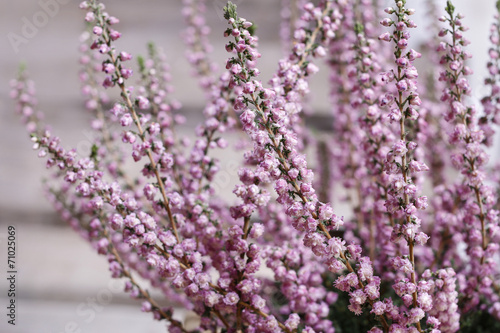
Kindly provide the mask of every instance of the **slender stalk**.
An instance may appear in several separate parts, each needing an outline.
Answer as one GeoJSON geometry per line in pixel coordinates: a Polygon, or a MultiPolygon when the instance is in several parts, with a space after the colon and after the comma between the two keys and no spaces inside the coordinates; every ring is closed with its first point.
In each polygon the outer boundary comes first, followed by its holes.
{"type": "MultiPolygon", "coordinates": [[[[143,129],[139,118],[125,86],[125,80],[120,71],[121,67],[114,52],[109,52],[109,56],[114,66],[118,69],[116,73],[118,85],[121,91],[121,95],[132,117],[137,128],[140,139],[144,142],[146,141],[145,131],[143,129]]],[[[145,151],[148,157],[153,171],[156,177],[163,201],[163,205],[166,210],[174,234],[178,243],[181,242],[177,229],[176,223],[171,210],[168,197],[167,197],[164,183],[158,169],[150,148],[145,151]]],[[[104,28],[103,34],[103,38],[108,47],[111,47],[111,39],[109,36],[109,31],[100,14],[100,10],[97,8],[96,1],[92,0],[97,12],[100,26],[104,28]]]]}
{"type": "Polygon", "coordinates": [[[159,313],[161,317],[169,321],[173,325],[179,328],[183,332],[187,333],[188,331],[183,327],[182,323],[172,318],[172,316],[163,311],[161,307],[150,295],[148,291],[142,288],[139,284],[133,277],[130,271],[126,269],[125,265],[121,257],[112,241],[110,236],[106,229],[102,230],[108,240],[110,245],[110,249],[111,253],[119,264],[121,266],[123,275],[129,279],[132,284],[136,287],[141,295],[152,305],[153,309],[159,313]]]}
{"type": "MultiPolygon", "coordinates": [[[[406,102],[403,98],[403,91],[398,91],[398,105],[401,116],[399,124],[400,126],[400,139],[406,147],[407,143],[406,138],[406,127],[405,129],[406,114],[405,110],[406,102]]],[[[410,277],[411,282],[416,286],[417,284],[416,275],[415,270],[416,270],[414,250],[415,242],[413,236],[405,237],[409,250],[409,259],[412,265],[412,270],[410,277]]],[[[407,168],[409,157],[406,151],[401,158],[401,165],[400,169],[404,180],[404,184],[408,184],[410,180],[408,166],[407,168]]],[[[398,82],[403,80],[402,68],[398,66],[396,79],[398,82]]],[[[417,307],[418,293],[416,289],[412,294],[413,302],[413,307],[417,307]]],[[[404,190],[403,195],[404,203],[405,207],[409,206],[410,202],[409,196],[404,190]]],[[[405,220],[406,225],[412,223],[410,215],[406,215],[405,220]]],[[[421,327],[420,320],[416,323],[417,331],[423,332],[421,327]]],[[[397,48],[396,55],[396,59],[401,57],[401,50],[397,48]]]]}
{"type": "MultiPolygon", "coordinates": [[[[480,259],[480,264],[483,265],[485,260],[485,256],[484,252],[487,248],[488,242],[488,238],[486,232],[486,218],[483,205],[483,199],[481,195],[480,189],[482,185],[470,184],[470,187],[473,189],[476,201],[479,208],[479,212],[478,216],[481,226],[481,235],[482,239],[481,243],[483,254],[480,259]]],[[[467,130],[464,140],[467,145],[473,142],[471,135],[470,121],[467,121],[467,114],[459,116],[459,122],[464,125],[467,130]]],[[[456,47],[458,44],[456,33],[457,28],[454,21],[453,12],[450,13],[450,18],[452,41],[452,47],[456,47]]],[[[477,170],[475,163],[475,159],[471,159],[465,158],[466,161],[470,169],[470,173],[474,174],[477,170]]],[[[462,94],[463,94],[458,85],[455,85],[454,96],[459,103],[462,103],[462,94]]],[[[456,82],[461,75],[462,69],[453,71],[453,80],[456,82]]],[[[459,56],[461,54],[452,53],[452,61],[460,61],[459,56]]]]}

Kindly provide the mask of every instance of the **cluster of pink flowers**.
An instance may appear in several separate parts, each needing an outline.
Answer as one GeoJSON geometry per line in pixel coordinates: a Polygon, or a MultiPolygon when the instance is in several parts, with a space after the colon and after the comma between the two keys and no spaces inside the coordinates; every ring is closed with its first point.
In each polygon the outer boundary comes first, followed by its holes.
{"type": "Polygon", "coordinates": [[[169,332],[328,332],[361,330],[371,332],[456,332],[481,326],[500,327],[499,208],[498,167],[489,169],[487,152],[500,121],[499,14],[495,15],[491,31],[488,94],[482,100],[482,111],[468,98],[470,92],[466,26],[450,0],[442,11],[447,16],[436,17],[422,55],[409,34],[416,26],[405,0],[397,0],[382,12],[379,1],[283,0],[281,36],[285,53],[268,83],[260,81],[258,41],[253,23],[239,16],[230,1],[223,10],[228,27],[224,32],[228,57],[224,62],[211,59],[204,0],[184,0],[186,55],[205,97],[204,115],[191,140],[179,126],[185,122],[181,104],[174,99],[169,65],[161,50],[151,43],[146,58],[117,49],[115,42],[122,37],[115,19],[98,0],[82,1],[87,30],[81,37],[80,77],[86,109],[92,113],[93,142],[90,156],[81,156],[76,149],[67,150],[45,125],[37,107],[34,85],[24,71],[11,84],[18,111],[40,157],[45,158],[53,176],[46,184],[47,196],[61,216],[109,262],[111,277],[127,279],[125,291],[142,302],[142,310],[167,323],[169,332]],[[311,113],[307,104],[311,78],[322,68],[329,71],[333,132],[317,134],[305,125],[311,113]],[[246,137],[233,146],[243,159],[231,199],[219,196],[214,184],[221,163],[212,151],[231,148],[226,132],[246,137]],[[189,309],[199,316],[197,327],[189,327],[174,317],[176,306],[189,309]],[[141,284],[144,280],[162,293],[169,306],[164,306],[141,284]],[[434,67],[426,78],[416,68],[423,57],[434,67]],[[344,200],[353,211],[338,210],[333,201],[344,200]],[[129,160],[141,166],[137,174],[124,166],[129,160]],[[118,90],[121,99],[113,100],[105,93],[109,89],[118,90]]]}

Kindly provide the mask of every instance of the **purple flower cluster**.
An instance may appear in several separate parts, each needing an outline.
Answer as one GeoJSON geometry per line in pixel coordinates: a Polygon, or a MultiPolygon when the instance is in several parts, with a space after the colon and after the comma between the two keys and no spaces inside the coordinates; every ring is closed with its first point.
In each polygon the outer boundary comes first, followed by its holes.
{"type": "Polygon", "coordinates": [[[321,332],[352,331],[354,324],[369,332],[456,332],[480,324],[472,319],[490,317],[493,323],[500,320],[498,167],[489,170],[487,147],[492,147],[499,118],[499,15],[492,26],[487,97],[482,98],[483,114],[470,101],[468,54],[463,19],[449,0],[443,17],[430,13],[434,20],[422,54],[414,49],[409,30],[417,27],[405,0],[396,0],[382,12],[379,1],[283,1],[281,34],[285,53],[267,84],[260,80],[258,41],[253,23],[239,16],[231,1],[224,8],[227,61],[218,62],[210,58],[211,47],[205,0],[184,0],[182,12],[185,24],[186,59],[204,94],[203,118],[191,137],[184,135],[182,106],[174,97],[169,64],[161,49],[150,43],[146,58],[117,49],[119,19],[110,15],[98,0],[82,1],[87,31],[81,36],[80,79],[85,108],[92,114],[90,151],[67,150],[45,125],[37,106],[34,86],[24,70],[11,84],[11,97],[40,157],[45,159],[52,176],[46,183],[46,193],[56,210],[99,254],[107,257],[112,278],[126,278],[125,291],[141,302],[141,310],[167,322],[169,332],[321,332]],[[332,132],[318,134],[306,126],[310,112],[307,105],[311,81],[319,70],[329,70],[331,112],[334,119],[332,132]],[[242,153],[232,199],[218,195],[215,182],[222,165],[213,153],[217,149],[230,149],[227,131],[244,138],[232,154],[242,153]],[[195,328],[173,318],[176,306],[191,310],[200,318],[195,328]],[[144,279],[170,303],[164,308],[143,285],[144,279]],[[429,71],[416,71],[421,57],[433,65],[429,71]],[[137,164],[139,172],[129,170],[128,162],[137,164]],[[114,88],[121,96],[116,100],[110,97],[114,88]]]}
{"type": "Polygon", "coordinates": [[[469,29],[462,23],[463,15],[455,13],[455,7],[449,2],[446,8],[448,16],[439,19],[449,23],[449,27],[440,31],[440,36],[450,35],[453,39],[440,43],[438,50],[443,53],[441,62],[446,65],[439,78],[448,84],[440,100],[448,102],[448,109],[445,117],[449,122],[453,121],[453,128],[449,134],[449,141],[456,147],[454,152],[451,156],[453,166],[458,169],[463,176],[460,183],[455,185],[458,190],[456,194],[463,203],[463,213],[462,217],[467,227],[464,236],[467,246],[467,253],[471,259],[462,272],[460,288],[467,296],[466,301],[466,309],[477,306],[480,295],[484,295],[493,302],[498,303],[498,297],[494,291],[491,277],[495,274],[495,263],[494,254],[498,252],[499,246],[495,242],[490,242],[488,234],[495,236],[498,226],[498,211],[492,208],[498,199],[495,194],[493,188],[485,182],[486,178],[485,166],[489,158],[483,145],[488,143],[485,133],[479,123],[479,118],[474,105],[468,105],[466,98],[470,95],[471,90],[467,77],[472,74],[471,69],[466,66],[465,61],[472,56],[463,48],[470,43],[462,34],[469,29]]]}
{"type": "Polygon", "coordinates": [[[421,100],[417,91],[417,82],[418,74],[413,62],[422,55],[413,49],[408,49],[410,34],[408,29],[417,27],[409,17],[415,10],[405,8],[403,2],[396,2],[396,8],[389,7],[385,10],[386,14],[396,14],[397,20],[387,18],[381,21],[382,26],[395,26],[392,35],[382,34],[379,39],[388,42],[393,42],[395,46],[394,58],[397,69],[384,73],[384,81],[395,83],[394,93],[389,92],[383,97],[388,101],[382,100],[380,104],[389,109],[388,118],[394,122],[399,122],[399,134],[386,156],[384,170],[390,178],[387,199],[385,205],[388,212],[401,222],[395,224],[392,231],[391,240],[397,242],[401,239],[405,239],[409,249],[408,256],[395,256],[391,261],[396,271],[401,275],[401,279],[393,287],[404,285],[404,291],[395,292],[402,298],[406,306],[411,303],[412,307],[407,316],[415,319],[409,323],[415,323],[418,330],[421,330],[420,321],[423,317],[422,305],[418,303],[419,294],[416,286],[418,282],[416,277],[414,249],[416,245],[424,245],[429,237],[419,230],[421,225],[421,220],[417,212],[427,207],[427,196],[418,196],[418,188],[413,179],[416,173],[430,170],[424,163],[417,160],[415,151],[418,145],[417,140],[409,140],[410,134],[406,127],[415,127],[409,122],[415,122],[419,117],[418,108],[421,104],[421,100]]]}

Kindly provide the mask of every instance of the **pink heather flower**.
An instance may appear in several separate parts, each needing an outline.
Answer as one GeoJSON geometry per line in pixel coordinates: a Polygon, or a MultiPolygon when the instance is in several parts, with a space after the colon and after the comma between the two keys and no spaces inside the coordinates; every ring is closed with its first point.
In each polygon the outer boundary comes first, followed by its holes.
{"type": "Polygon", "coordinates": [[[353,303],[361,305],[365,303],[367,299],[367,296],[363,290],[359,289],[350,293],[350,302],[353,303]]]}
{"type": "Polygon", "coordinates": [[[125,108],[122,104],[118,103],[116,103],[110,110],[111,113],[115,116],[119,116],[123,113],[124,113],[126,109],[125,108]]]}
{"type": "Polygon", "coordinates": [[[353,272],[351,273],[350,273],[346,276],[346,280],[347,284],[351,287],[354,287],[358,285],[359,283],[359,281],[357,275],[353,272]]]}
{"type": "Polygon", "coordinates": [[[238,303],[239,299],[239,297],[237,293],[233,292],[229,292],[223,299],[224,304],[229,305],[234,305],[238,303]]]}
{"type": "Polygon", "coordinates": [[[384,12],[390,15],[394,13],[395,12],[394,8],[390,7],[386,7],[384,10],[384,12]]]}
{"type": "Polygon", "coordinates": [[[461,64],[462,65],[460,61],[453,61],[449,63],[449,66],[452,71],[457,71],[461,68],[461,64]]]}
{"type": "Polygon", "coordinates": [[[111,30],[109,34],[110,38],[114,41],[115,41],[121,37],[121,33],[115,30],[111,30]]]}
{"type": "Polygon", "coordinates": [[[133,73],[132,69],[124,68],[123,67],[120,71],[120,73],[124,79],[127,79],[131,77],[133,73]]]}
{"type": "Polygon", "coordinates": [[[452,109],[455,115],[464,115],[466,110],[465,106],[461,103],[457,101],[453,101],[455,102],[452,102],[452,109]]]}
{"type": "Polygon", "coordinates": [[[408,82],[406,80],[402,80],[396,83],[396,87],[399,91],[403,92],[408,90],[408,82]]]}
{"type": "Polygon", "coordinates": [[[415,239],[416,244],[421,245],[425,245],[430,237],[424,233],[422,232],[420,232],[416,234],[414,239],[415,239]]]}
{"type": "Polygon", "coordinates": [[[156,243],[157,237],[155,233],[151,231],[142,235],[143,239],[143,242],[146,244],[153,245],[156,243]]]}
{"type": "Polygon", "coordinates": [[[386,27],[390,27],[393,23],[394,25],[394,21],[393,21],[389,18],[384,18],[381,22],[380,20],[380,24],[386,27]]]}
{"type": "Polygon", "coordinates": [[[332,218],[334,214],[333,215],[333,210],[331,206],[329,205],[321,205],[319,209],[319,219],[322,220],[328,220],[332,218]]]}
{"type": "Polygon", "coordinates": [[[422,309],[422,310],[427,312],[431,310],[433,306],[432,298],[431,295],[426,292],[420,292],[418,296],[418,304],[422,309]]]}
{"type": "Polygon", "coordinates": [[[406,68],[405,73],[406,77],[412,79],[416,78],[418,77],[418,73],[415,67],[411,66],[413,67],[410,67],[406,68]]]}
{"type": "Polygon", "coordinates": [[[345,251],[345,241],[337,237],[332,237],[332,238],[328,240],[328,253],[333,256],[335,257],[339,257],[339,255],[345,251]]]}
{"type": "Polygon", "coordinates": [[[411,323],[416,323],[423,319],[425,315],[425,312],[420,308],[414,308],[410,310],[410,315],[409,319],[411,323]]]}
{"type": "Polygon", "coordinates": [[[379,316],[383,315],[386,309],[386,306],[383,302],[379,301],[378,301],[373,304],[371,312],[372,313],[379,316]]]}
{"type": "Polygon", "coordinates": [[[394,25],[396,25],[396,30],[399,31],[404,31],[407,27],[406,23],[401,21],[402,22],[398,22],[394,25]]]}
{"type": "Polygon", "coordinates": [[[346,266],[340,261],[334,258],[330,260],[330,264],[328,267],[329,270],[334,273],[338,273],[346,269],[346,266]]]}
{"type": "Polygon", "coordinates": [[[140,220],[137,218],[135,213],[133,213],[126,216],[123,222],[124,222],[125,226],[132,228],[140,224],[140,220]]]}
{"type": "Polygon", "coordinates": [[[237,64],[231,64],[230,69],[233,74],[240,74],[242,72],[242,68],[241,65],[237,64]]]}
{"type": "Polygon", "coordinates": [[[433,316],[429,316],[426,322],[429,326],[435,327],[439,327],[440,326],[440,322],[437,318],[433,316]]]}
{"type": "Polygon", "coordinates": [[[103,72],[107,73],[105,74],[110,74],[114,73],[115,69],[115,66],[113,64],[109,63],[105,63],[104,65],[103,63],[103,72]]]}
{"type": "Polygon", "coordinates": [[[109,242],[107,238],[103,238],[99,240],[96,245],[97,245],[98,253],[104,255],[108,253],[108,250],[109,242]]]}
{"type": "Polygon", "coordinates": [[[175,237],[171,231],[166,231],[168,232],[161,232],[158,237],[162,243],[163,243],[167,246],[171,247],[175,245],[176,243],[177,242],[175,237]]]}
{"type": "Polygon", "coordinates": [[[322,46],[320,45],[316,47],[313,54],[314,54],[315,58],[316,57],[322,58],[325,57],[327,53],[326,52],[325,48],[322,46]]]}
{"type": "Polygon", "coordinates": [[[314,74],[318,72],[319,70],[319,69],[315,64],[311,63],[309,63],[306,70],[308,74],[314,74]]]}
{"type": "Polygon", "coordinates": [[[137,102],[136,102],[139,107],[139,109],[144,110],[148,109],[150,105],[150,103],[148,99],[143,96],[140,96],[137,98],[137,102]]]}
{"type": "Polygon", "coordinates": [[[409,163],[409,170],[413,173],[415,173],[429,170],[429,168],[425,163],[414,160],[409,163]]]}
{"type": "Polygon", "coordinates": [[[205,293],[205,297],[204,299],[206,306],[211,307],[215,306],[219,301],[221,297],[222,296],[213,291],[209,291],[205,293]]]}
{"type": "Polygon", "coordinates": [[[146,301],[142,303],[141,311],[144,312],[151,312],[152,308],[152,306],[150,302],[146,301]]]}
{"type": "Polygon", "coordinates": [[[83,1],[79,4],[79,8],[84,10],[88,10],[90,7],[89,3],[87,2],[89,1],[83,1]]]}
{"type": "Polygon", "coordinates": [[[413,267],[411,262],[408,259],[399,257],[395,257],[393,260],[393,265],[396,270],[399,270],[405,273],[410,273],[413,271],[413,267]]]}
{"type": "Polygon", "coordinates": [[[111,217],[110,221],[109,221],[111,225],[111,228],[113,228],[113,230],[120,230],[123,226],[123,218],[118,214],[113,214],[111,217]]]}
{"type": "Polygon", "coordinates": [[[360,304],[356,303],[351,303],[348,305],[348,309],[356,315],[361,315],[362,313],[362,308],[360,304]]]}
{"type": "Polygon", "coordinates": [[[417,187],[413,184],[407,184],[404,188],[404,193],[410,196],[411,196],[415,195],[417,191],[417,187]]]}
{"type": "Polygon", "coordinates": [[[404,39],[400,39],[397,43],[398,48],[403,49],[407,48],[408,42],[407,40],[403,38],[404,39]]]}
{"type": "Polygon", "coordinates": [[[141,221],[147,229],[154,230],[156,229],[157,224],[153,217],[151,215],[141,212],[139,212],[139,217],[141,221]],[[142,213],[144,214],[141,214],[142,213]]]}
{"type": "Polygon", "coordinates": [[[111,51],[110,47],[106,44],[100,44],[98,48],[100,53],[102,54],[106,54],[110,52],[111,51]]]}
{"type": "Polygon", "coordinates": [[[405,141],[400,140],[393,145],[392,149],[393,153],[397,156],[402,156],[407,153],[408,149],[407,149],[405,141]]]}
{"type": "Polygon", "coordinates": [[[365,286],[364,291],[369,299],[374,300],[380,297],[380,295],[379,286],[375,285],[374,283],[370,283],[365,286]]]}
{"type": "Polygon", "coordinates": [[[386,32],[382,34],[378,37],[379,40],[389,42],[391,41],[391,35],[387,32],[386,32]]]}
{"type": "Polygon", "coordinates": [[[369,333],[383,333],[383,330],[377,327],[374,327],[367,332],[369,333]]]}
{"type": "Polygon", "coordinates": [[[464,91],[467,92],[470,90],[470,86],[468,80],[466,78],[462,77],[463,78],[459,78],[456,82],[456,85],[464,91]]]}
{"type": "Polygon", "coordinates": [[[119,23],[119,19],[113,16],[109,16],[107,20],[108,24],[110,25],[114,25],[119,23]]]}
{"type": "Polygon", "coordinates": [[[253,295],[251,299],[251,303],[255,308],[260,310],[264,308],[266,304],[265,300],[261,297],[258,295],[253,295]]]}
{"type": "Polygon", "coordinates": [[[361,246],[360,246],[356,244],[351,244],[347,246],[347,250],[348,250],[350,255],[353,260],[357,260],[360,258],[362,250],[361,246]]]}
{"type": "Polygon", "coordinates": [[[98,36],[102,35],[103,30],[102,29],[100,26],[95,26],[93,29],[93,33],[98,36]]]}
{"type": "Polygon", "coordinates": [[[408,59],[411,61],[413,61],[419,58],[421,58],[422,54],[418,52],[413,49],[410,49],[409,53],[408,51],[408,59]]]}
{"type": "Polygon", "coordinates": [[[298,314],[294,313],[292,313],[285,322],[285,326],[290,330],[294,330],[299,326],[300,322],[300,318],[298,314]]]}
{"type": "Polygon", "coordinates": [[[256,239],[260,237],[261,237],[264,232],[264,226],[260,223],[254,223],[250,232],[249,235],[251,238],[256,239]]]}
{"type": "Polygon", "coordinates": [[[132,55],[126,52],[122,51],[122,53],[121,51],[119,57],[122,62],[127,61],[132,59],[132,55]]]}
{"type": "Polygon", "coordinates": [[[133,122],[132,116],[128,113],[126,113],[121,117],[120,122],[122,126],[126,127],[130,126],[133,122]]]}
{"type": "Polygon", "coordinates": [[[88,12],[85,17],[85,21],[88,22],[93,22],[95,20],[95,16],[93,12],[88,12]]]}
{"type": "MultiPolygon", "coordinates": [[[[410,103],[411,105],[416,106],[420,106],[422,102],[419,96],[413,96],[413,98],[411,98],[410,103]]],[[[413,120],[415,120],[414,118],[413,120]]]]}
{"type": "Polygon", "coordinates": [[[82,183],[78,185],[76,189],[78,193],[85,197],[89,196],[91,192],[90,187],[87,183],[82,183]]]}
{"type": "Polygon", "coordinates": [[[411,20],[408,20],[407,25],[408,28],[416,28],[417,26],[415,22],[411,20]]]}

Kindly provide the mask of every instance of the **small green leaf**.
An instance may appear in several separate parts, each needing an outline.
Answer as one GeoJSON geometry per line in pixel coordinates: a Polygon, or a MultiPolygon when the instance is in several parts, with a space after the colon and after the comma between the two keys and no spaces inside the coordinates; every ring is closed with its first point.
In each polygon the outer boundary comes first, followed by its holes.
{"type": "Polygon", "coordinates": [[[137,61],[139,68],[139,69],[142,74],[145,70],[145,61],[143,57],[144,56],[139,56],[137,57],[137,61]]]}
{"type": "Polygon", "coordinates": [[[236,13],[237,6],[230,1],[229,1],[225,7],[223,8],[224,14],[224,18],[228,20],[231,18],[235,19],[236,21],[237,17],[237,11],[236,13]]]}
{"type": "Polygon", "coordinates": [[[148,53],[150,57],[151,58],[155,58],[156,54],[156,46],[153,42],[149,42],[147,45],[148,49],[148,53]]]}
{"type": "Polygon", "coordinates": [[[255,36],[256,31],[258,27],[256,23],[254,22],[252,22],[252,25],[248,28],[247,29],[251,36],[255,36]]]}
{"type": "Polygon", "coordinates": [[[19,75],[23,74],[26,70],[27,66],[25,62],[21,62],[19,65],[19,75]]]}
{"type": "Polygon", "coordinates": [[[455,10],[455,8],[451,1],[449,0],[447,2],[446,8],[445,9],[447,13],[451,16],[452,16],[455,10]]]}
{"type": "Polygon", "coordinates": [[[90,158],[93,159],[97,158],[98,150],[98,146],[95,144],[93,144],[91,150],[90,158]]]}
{"type": "Polygon", "coordinates": [[[354,26],[354,30],[356,34],[359,34],[364,32],[364,27],[361,23],[357,22],[356,22],[354,26]]]}

